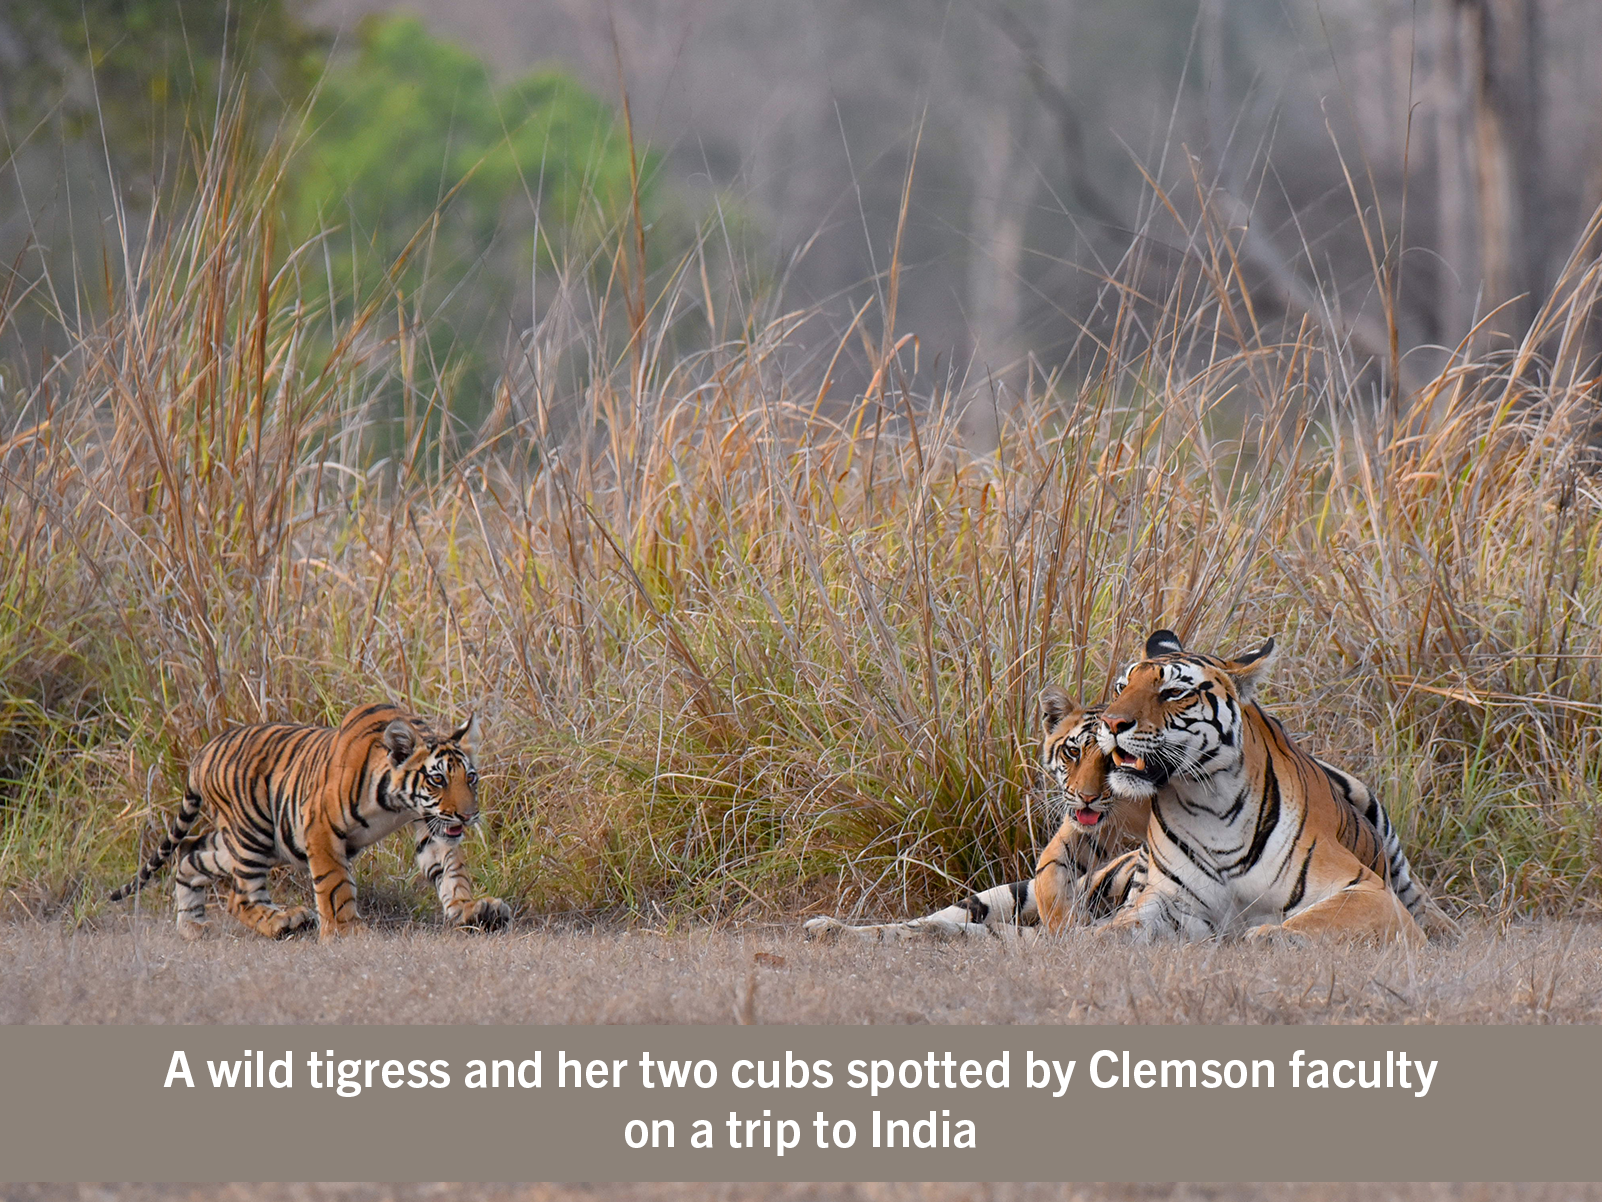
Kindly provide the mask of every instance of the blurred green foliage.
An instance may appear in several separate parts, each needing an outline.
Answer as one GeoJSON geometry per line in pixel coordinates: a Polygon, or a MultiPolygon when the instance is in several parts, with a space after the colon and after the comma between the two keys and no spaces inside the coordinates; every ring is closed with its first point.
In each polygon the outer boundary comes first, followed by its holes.
{"type": "Polygon", "coordinates": [[[435,38],[413,17],[382,17],[362,22],[355,52],[329,60],[312,103],[305,138],[293,162],[286,216],[294,244],[334,229],[320,258],[326,289],[336,297],[363,298],[373,289],[398,289],[426,345],[434,373],[465,398],[451,404],[470,418],[485,407],[511,333],[532,323],[529,268],[583,260],[616,231],[630,209],[631,189],[630,147],[612,109],[560,70],[544,70],[498,87],[484,63],[470,52],[435,38]]]}
{"type": "MultiPolygon", "coordinates": [[[[364,20],[344,46],[298,22],[291,0],[39,0],[19,5],[0,2],[0,120],[12,140],[9,182],[41,199],[53,192],[95,197],[82,234],[102,238],[99,172],[110,167],[121,202],[136,214],[169,208],[192,187],[198,154],[226,129],[247,135],[237,149],[249,157],[293,146],[276,200],[283,222],[279,259],[318,239],[314,253],[300,256],[297,286],[308,301],[347,316],[369,301],[403,305],[413,331],[411,372],[422,386],[439,385],[446,407],[470,423],[487,409],[506,354],[535,319],[531,276],[559,265],[611,262],[596,250],[611,243],[628,218],[632,201],[630,149],[611,108],[559,68],[498,84],[478,56],[430,35],[416,18],[380,15],[364,20]],[[226,107],[244,113],[243,124],[220,115],[226,107]]],[[[36,246],[68,245],[48,205],[32,204],[36,246]]],[[[641,180],[651,179],[651,164],[640,162],[641,180]]]]}
{"type": "Polygon", "coordinates": [[[329,66],[313,106],[311,128],[296,171],[292,226],[302,235],[347,219],[388,259],[398,255],[438,207],[454,235],[483,251],[502,226],[513,225],[532,237],[535,203],[543,224],[565,230],[588,226],[592,236],[605,232],[625,210],[630,194],[629,149],[610,109],[564,72],[547,69],[497,89],[482,61],[463,49],[431,37],[416,18],[396,17],[364,22],[357,55],[329,66]]]}

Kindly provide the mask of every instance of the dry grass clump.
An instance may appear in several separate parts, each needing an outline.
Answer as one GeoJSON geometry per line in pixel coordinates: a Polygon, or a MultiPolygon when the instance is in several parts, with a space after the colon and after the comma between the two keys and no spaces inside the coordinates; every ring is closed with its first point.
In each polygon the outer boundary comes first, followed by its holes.
{"type": "MultiPolygon", "coordinates": [[[[886,915],[1026,871],[1046,820],[1033,766],[1033,697],[1054,680],[1091,699],[1156,625],[1224,652],[1273,632],[1286,653],[1268,703],[1316,749],[1380,787],[1422,876],[1438,893],[1495,914],[1586,910],[1593,897],[1602,694],[1591,323],[1601,275],[1587,240],[1524,342],[1458,357],[1417,395],[1377,397],[1329,324],[1263,324],[1231,254],[1233,234],[1209,216],[1159,233],[1190,251],[1154,291],[1149,263],[1124,264],[1081,356],[999,408],[1000,446],[979,452],[964,444],[962,414],[991,393],[930,371],[894,320],[899,267],[891,265],[882,306],[819,347],[816,315],[734,311],[714,294],[698,247],[644,289],[634,229],[564,276],[495,398],[459,396],[450,367],[418,358],[423,314],[396,293],[319,308],[319,247],[278,244],[276,157],[254,166],[226,125],[202,153],[194,200],[124,238],[105,266],[103,319],[70,302],[91,279],[10,289],[0,327],[25,305],[50,305],[67,352],[40,365],[7,364],[0,414],[0,894],[15,911],[95,914],[174,802],[186,756],[231,721],[335,721],[351,703],[388,696],[428,712],[484,713],[488,830],[473,858],[485,885],[537,912],[786,919],[809,906],[886,915]],[[860,342],[873,382],[857,397],[836,396],[829,372],[860,342]]],[[[392,851],[367,862],[365,887],[407,871],[392,851]]],[[[378,884],[401,909],[427,911],[427,890],[378,884]]]]}
{"type": "Polygon", "coordinates": [[[30,923],[0,925],[0,952],[9,968],[0,981],[0,1022],[167,1024],[479,1023],[492,1024],[699,1023],[879,1024],[1590,1023],[1602,1021],[1602,930],[1570,922],[1474,927],[1458,944],[1414,953],[1359,947],[1297,948],[1223,943],[1138,947],[1075,934],[1058,941],[940,943],[822,947],[802,941],[789,925],[668,933],[640,930],[522,930],[505,939],[441,934],[434,928],[376,928],[329,946],[299,941],[272,943],[247,933],[186,945],[167,920],[117,919],[100,931],[30,923]]]}

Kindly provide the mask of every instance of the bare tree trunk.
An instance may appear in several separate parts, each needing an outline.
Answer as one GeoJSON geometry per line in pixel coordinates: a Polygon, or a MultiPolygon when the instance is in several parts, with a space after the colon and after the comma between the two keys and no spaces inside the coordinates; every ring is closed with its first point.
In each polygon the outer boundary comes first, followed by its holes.
{"type": "Polygon", "coordinates": [[[1013,105],[997,98],[976,107],[968,134],[972,180],[967,298],[976,365],[999,379],[1014,365],[1019,353],[1018,333],[1021,315],[1020,278],[1024,247],[1024,221],[1034,193],[1035,171],[1024,161],[1014,140],[1019,131],[1015,128],[1013,105]]]}
{"type": "Polygon", "coordinates": [[[1471,74],[1470,100],[1479,224],[1479,260],[1487,308],[1527,294],[1509,306],[1494,327],[1513,337],[1521,336],[1533,318],[1545,283],[1544,246],[1537,227],[1541,209],[1538,96],[1536,0],[1454,0],[1464,69],[1471,74]]]}
{"type": "Polygon", "coordinates": [[[1479,290],[1474,192],[1469,183],[1471,157],[1466,146],[1464,117],[1470,107],[1459,44],[1459,21],[1454,4],[1440,6],[1435,13],[1431,83],[1435,113],[1436,157],[1437,252],[1440,257],[1436,306],[1440,342],[1451,348],[1464,338],[1472,326],[1479,290]]]}
{"type": "MultiPolygon", "coordinates": [[[[1027,347],[1022,331],[1026,223],[1040,185],[1040,148],[1049,123],[1032,96],[1027,74],[1003,36],[987,36],[981,71],[962,131],[971,182],[966,300],[974,354],[973,371],[978,380],[1007,386],[1015,394],[1022,388],[1027,347]]],[[[968,428],[978,444],[992,443],[997,435],[986,389],[981,390],[986,399],[969,414],[968,428]]],[[[1047,7],[1042,50],[1060,44],[1060,23],[1069,15],[1072,5],[1060,2],[1047,7]]]]}

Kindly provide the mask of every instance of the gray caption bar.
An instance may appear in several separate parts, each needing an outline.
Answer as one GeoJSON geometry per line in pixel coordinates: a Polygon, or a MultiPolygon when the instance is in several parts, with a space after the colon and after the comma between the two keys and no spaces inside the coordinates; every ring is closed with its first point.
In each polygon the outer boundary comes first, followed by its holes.
{"type": "Polygon", "coordinates": [[[1593,1067],[1602,1055],[1602,1029],[1583,1027],[618,1027],[0,1027],[0,1177],[9,1180],[976,1180],[1581,1180],[1602,1178],[1602,1141],[1595,1139],[1593,1067]]]}

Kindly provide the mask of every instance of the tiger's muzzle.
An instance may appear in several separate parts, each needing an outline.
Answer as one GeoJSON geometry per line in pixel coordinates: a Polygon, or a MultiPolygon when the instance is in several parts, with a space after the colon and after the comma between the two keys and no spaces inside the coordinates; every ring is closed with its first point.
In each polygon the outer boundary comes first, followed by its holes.
{"type": "Polygon", "coordinates": [[[1098,741],[1105,751],[1109,765],[1108,782],[1112,792],[1120,796],[1147,797],[1165,784],[1170,774],[1166,760],[1160,749],[1151,747],[1146,739],[1135,740],[1127,735],[1113,734],[1104,725],[1098,741]],[[1126,741],[1137,744],[1133,747],[1125,745],[1126,741]]]}
{"type": "Polygon", "coordinates": [[[1115,744],[1111,757],[1113,767],[1143,774],[1146,770],[1146,761],[1143,756],[1126,752],[1115,744]]]}
{"type": "Polygon", "coordinates": [[[1137,718],[1105,713],[1099,725],[1097,742],[1108,756],[1114,771],[1145,777],[1148,772],[1147,757],[1140,751],[1124,746],[1125,739],[1135,742],[1140,724],[1137,718]]]}
{"type": "Polygon", "coordinates": [[[470,815],[456,814],[437,814],[427,817],[427,823],[430,833],[435,836],[452,840],[458,840],[464,837],[467,827],[474,825],[479,816],[475,813],[470,815]]]}

